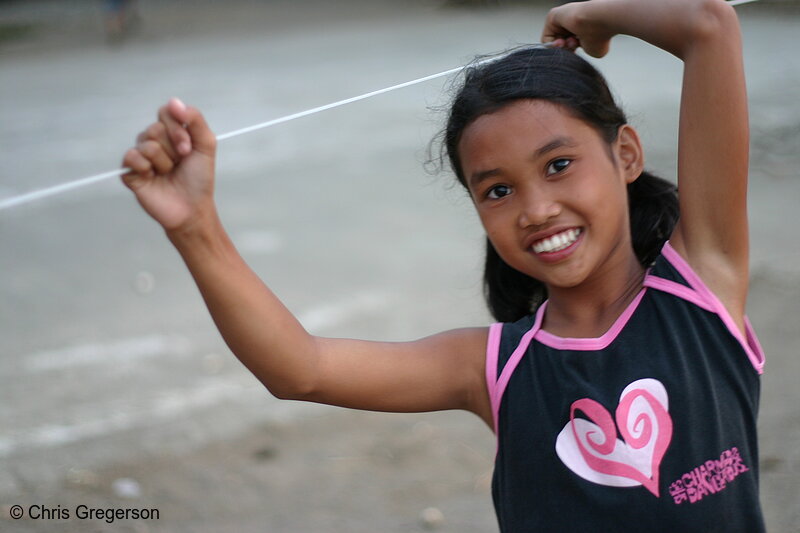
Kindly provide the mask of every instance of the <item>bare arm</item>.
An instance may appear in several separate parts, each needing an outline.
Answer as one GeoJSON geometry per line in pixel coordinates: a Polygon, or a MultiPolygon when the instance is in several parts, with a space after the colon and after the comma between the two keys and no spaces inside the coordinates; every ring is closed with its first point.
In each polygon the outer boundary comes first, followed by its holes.
{"type": "Polygon", "coordinates": [[[485,328],[463,329],[446,332],[412,342],[379,342],[311,336],[273,293],[246,264],[232,245],[217,219],[199,229],[169,234],[171,240],[183,257],[199,288],[217,326],[231,349],[255,376],[276,396],[355,408],[385,411],[426,411],[446,409],[466,409],[485,417],[488,399],[483,376],[483,366],[487,332],[485,328]]]}
{"type": "Polygon", "coordinates": [[[685,63],[679,125],[678,170],[681,218],[671,238],[671,243],[722,301],[741,329],[748,286],[748,264],[749,242],[746,202],[749,142],[748,115],[739,24],[733,8],[721,0],[594,0],[579,4],[568,4],[552,11],[542,39],[550,41],[576,36],[587,53],[599,57],[608,52],[610,38],[616,34],[628,34],[642,39],[675,55],[685,63]]]}
{"type": "Polygon", "coordinates": [[[188,267],[222,336],[237,357],[275,396],[364,409],[391,411],[422,411],[448,409],[463,409],[473,411],[490,424],[491,415],[483,368],[487,333],[485,328],[455,330],[407,343],[389,343],[323,338],[310,335],[272,292],[245,263],[222,228],[213,199],[215,139],[199,112],[173,100],[159,111],[159,120],[139,136],[138,144],[126,154],[123,164],[135,171],[123,178],[146,211],[162,225],[188,267]]]}

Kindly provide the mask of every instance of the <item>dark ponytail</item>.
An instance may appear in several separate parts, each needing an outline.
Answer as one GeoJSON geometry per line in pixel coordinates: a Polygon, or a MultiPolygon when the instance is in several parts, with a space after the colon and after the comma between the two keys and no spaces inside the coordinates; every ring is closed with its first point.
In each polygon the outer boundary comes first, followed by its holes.
{"type": "MultiPolygon", "coordinates": [[[[587,62],[574,53],[554,48],[532,47],[515,51],[497,60],[467,69],[464,83],[454,99],[444,134],[443,148],[460,183],[467,188],[457,148],[464,130],[478,117],[498,110],[511,102],[522,99],[541,99],[565,106],[580,118],[596,128],[606,142],[611,143],[616,139],[619,128],[628,121],[615,102],[602,75],[587,62]]],[[[676,186],[644,171],[638,179],[627,186],[633,249],[641,264],[646,267],[654,261],[675,225],[679,215],[676,186]]],[[[514,269],[503,261],[488,239],[484,275],[484,293],[490,312],[497,321],[513,322],[533,312],[547,298],[547,290],[543,283],[514,269]]]]}

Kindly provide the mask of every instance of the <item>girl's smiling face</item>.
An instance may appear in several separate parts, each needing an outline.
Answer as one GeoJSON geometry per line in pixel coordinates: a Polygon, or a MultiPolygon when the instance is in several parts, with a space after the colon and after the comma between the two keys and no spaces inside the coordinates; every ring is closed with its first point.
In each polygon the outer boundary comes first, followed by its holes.
{"type": "Polygon", "coordinates": [[[592,277],[634,257],[630,235],[626,185],[638,176],[642,168],[641,148],[635,131],[628,126],[622,126],[618,139],[609,145],[594,128],[559,105],[541,100],[517,100],[492,113],[481,116],[465,128],[458,147],[462,171],[481,220],[489,238],[500,256],[508,265],[552,287],[575,287],[592,277]]]}

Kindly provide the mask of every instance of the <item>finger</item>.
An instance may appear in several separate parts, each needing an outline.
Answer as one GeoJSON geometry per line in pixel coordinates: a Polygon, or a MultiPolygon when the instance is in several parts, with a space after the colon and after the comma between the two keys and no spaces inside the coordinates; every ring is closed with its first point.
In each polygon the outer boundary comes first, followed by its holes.
{"type": "Polygon", "coordinates": [[[125,155],[123,159],[122,167],[131,169],[131,171],[121,176],[123,183],[131,189],[135,190],[146,182],[146,179],[153,177],[153,170],[150,161],[139,152],[140,151],[132,147],[125,155]]]}
{"type": "Polygon", "coordinates": [[[131,169],[133,174],[146,174],[152,171],[152,167],[150,160],[143,156],[137,148],[131,148],[126,153],[122,162],[122,167],[131,169]]]}
{"type": "Polygon", "coordinates": [[[557,30],[555,29],[548,33],[543,33],[540,43],[550,43],[552,46],[560,48],[570,49],[574,50],[575,46],[575,43],[579,42],[577,36],[563,29],[557,30]]]}
{"type": "Polygon", "coordinates": [[[552,26],[548,24],[545,27],[541,35],[540,40],[541,43],[548,43],[557,41],[562,39],[564,34],[563,29],[557,28],[552,26]]]}
{"type": "Polygon", "coordinates": [[[557,7],[550,10],[548,13],[544,27],[541,35],[540,42],[545,43],[551,42],[568,37],[573,34],[561,25],[560,18],[562,9],[557,7]]]}
{"type": "Polygon", "coordinates": [[[154,140],[147,140],[137,146],[138,151],[146,158],[147,158],[156,174],[162,175],[170,173],[175,165],[174,161],[169,155],[162,144],[154,140]]]}
{"type": "Polygon", "coordinates": [[[177,98],[173,98],[167,105],[168,110],[173,118],[185,126],[192,143],[192,149],[212,157],[214,156],[216,148],[216,137],[209,127],[200,111],[193,107],[187,106],[177,98]]]}
{"type": "Polygon", "coordinates": [[[152,124],[144,131],[139,136],[137,139],[137,144],[143,144],[148,141],[154,141],[160,144],[169,157],[177,164],[181,159],[167,132],[167,126],[163,123],[159,121],[152,124]]]}
{"type": "Polygon", "coordinates": [[[566,49],[574,52],[579,46],[580,48],[580,40],[576,37],[568,37],[565,42],[565,45],[564,45],[566,49]]]}
{"type": "Polygon", "coordinates": [[[184,118],[180,113],[174,113],[175,107],[185,106],[181,101],[176,98],[172,98],[167,104],[159,109],[158,116],[160,122],[164,125],[166,134],[174,147],[177,153],[183,156],[189,155],[192,150],[192,140],[189,133],[186,129],[184,118]]]}

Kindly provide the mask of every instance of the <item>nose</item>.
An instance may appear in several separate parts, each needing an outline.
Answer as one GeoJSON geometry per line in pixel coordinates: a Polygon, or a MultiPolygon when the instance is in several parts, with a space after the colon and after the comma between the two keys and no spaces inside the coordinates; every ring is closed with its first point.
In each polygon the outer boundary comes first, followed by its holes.
{"type": "Polygon", "coordinates": [[[541,187],[536,190],[530,190],[520,197],[522,203],[518,216],[518,224],[522,229],[532,226],[541,226],[547,223],[551,219],[559,215],[561,211],[561,204],[549,195],[541,187]]]}

